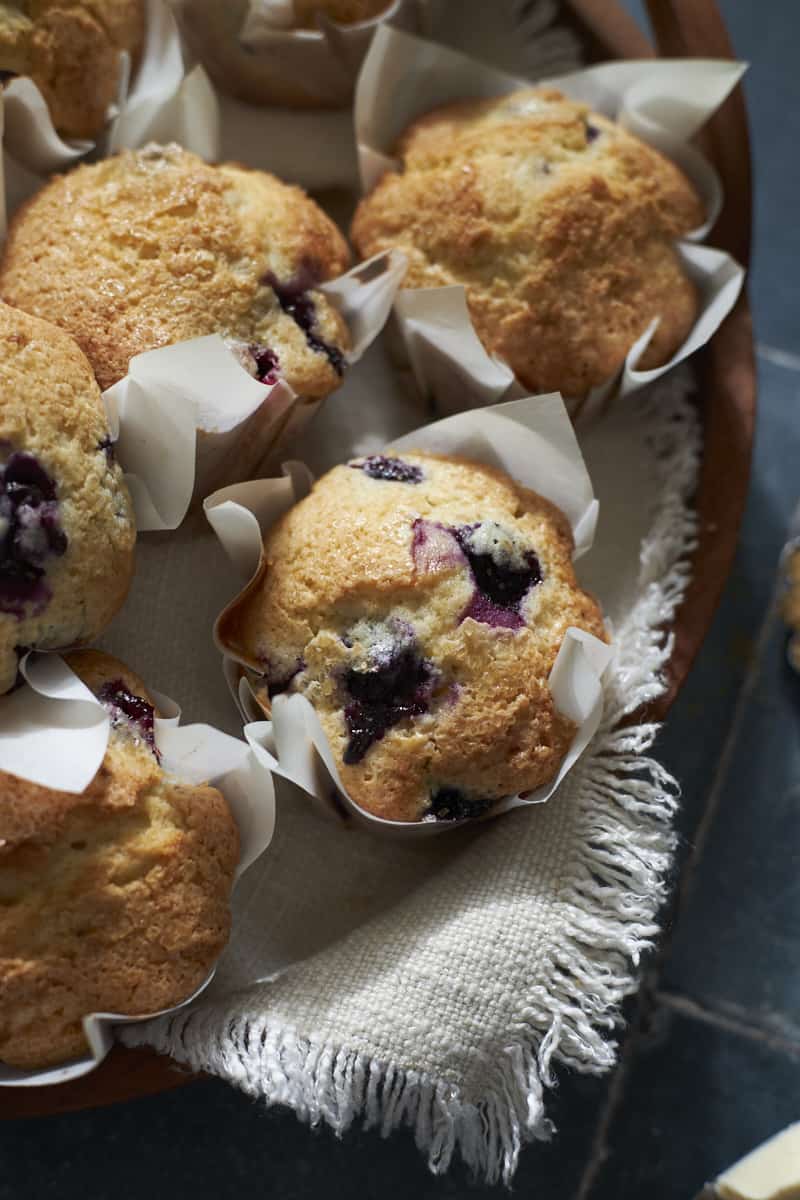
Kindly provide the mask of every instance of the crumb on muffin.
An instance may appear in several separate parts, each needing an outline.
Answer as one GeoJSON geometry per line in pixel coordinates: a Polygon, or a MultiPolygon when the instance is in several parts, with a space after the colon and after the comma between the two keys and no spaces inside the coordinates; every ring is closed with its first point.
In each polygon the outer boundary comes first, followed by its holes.
{"type": "Polygon", "coordinates": [[[387,172],[357,208],[351,237],[363,257],[397,245],[410,259],[403,287],[416,288],[463,285],[474,329],[488,351],[502,358],[532,393],[560,390],[566,396],[578,398],[616,374],[635,341],[657,317],[658,326],[640,364],[642,370],[664,364],[685,340],[698,313],[698,294],[683,268],[674,242],[703,221],[702,204],[691,183],[672,162],[613,122],[550,88],[529,88],[495,99],[458,102],[436,110],[410,125],[395,150],[401,169],[387,172]]]}
{"type": "Polygon", "coordinates": [[[571,560],[572,536],[567,520],[552,504],[492,468],[457,458],[418,453],[388,454],[362,458],[329,471],[265,536],[263,574],[226,613],[218,631],[227,647],[265,681],[267,707],[276,694],[300,693],[315,705],[345,785],[356,804],[377,816],[397,821],[450,820],[481,815],[499,798],[540,787],[554,777],[574,735],[574,724],[556,710],[547,680],[568,626],[576,626],[604,638],[602,618],[596,602],[577,585],[571,560]]]}
{"type": "Polygon", "coordinates": [[[186,784],[162,771],[151,736],[155,704],[140,679],[121,663],[95,651],[67,656],[67,662],[107,707],[112,723],[104,764],[81,795],[60,792],[0,773],[0,1061],[23,1070],[54,1065],[87,1052],[81,1019],[93,1011],[144,1014],[181,1003],[201,985],[226,942],[230,926],[229,899],[239,852],[238,829],[222,795],[211,786],[186,784]]]}

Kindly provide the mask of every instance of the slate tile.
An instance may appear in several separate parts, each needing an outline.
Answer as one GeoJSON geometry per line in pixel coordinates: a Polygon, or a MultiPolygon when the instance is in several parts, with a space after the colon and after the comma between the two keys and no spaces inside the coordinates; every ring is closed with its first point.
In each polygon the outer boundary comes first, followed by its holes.
{"type": "Polygon", "coordinates": [[[800,1046],[800,763],[800,700],[796,678],[785,663],[785,632],[776,619],[737,734],[736,746],[704,852],[692,879],[688,901],[673,934],[662,986],[686,993],[706,1006],[738,1015],[781,1036],[793,1037],[800,1046]]]}
{"type": "Polygon", "coordinates": [[[608,1135],[607,1156],[583,1200],[692,1200],[705,1182],[797,1117],[797,1085],[800,1057],[753,1039],[686,1017],[662,1007],[654,1014],[649,1035],[640,1039],[623,1097],[608,1135]]]}
{"type": "MultiPolygon", "coordinates": [[[[444,1178],[432,1177],[406,1130],[382,1141],[374,1132],[352,1131],[339,1140],[327,1127],[311,1131],[285,1109],[268,1109],[218,1080],[204,1080],[156,1097],[107,1108],[28,1121],[10,1121],[0,1124],[0,1145],[4,1166],[0,1178],[0,1200],[63,1200],[73,1195],[89,1200],[139,1200],[152,1193],[174,1200],[209,1200],[232,1196],[282,1200],[350,1200],[354,1197],[393,1199],[439,1200],[444,1197],[496,1200],[509,1196],[505,1188],[477,1186],[459,1165],[444,1178]]],[[[608,1085],[605,1080],[568,1075],[554,1094],[550,1114],[561,1128],[557,1141],[532,1145],[525,1150],[515,1186],[518,1195],[536,1194],[538,1200],[563,1200],[575,1193],[608,1085]]]]}

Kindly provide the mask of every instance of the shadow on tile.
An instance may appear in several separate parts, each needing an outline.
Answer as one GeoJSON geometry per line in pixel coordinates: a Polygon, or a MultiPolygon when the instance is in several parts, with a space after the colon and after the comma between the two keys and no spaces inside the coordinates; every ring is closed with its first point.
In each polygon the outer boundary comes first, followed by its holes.
{"type": "MultiPolygon", "coordinates": [[[[383,1141],[376,1133],[353,1130],[339,1140],[328,1128],[310,1130],[285,1109],[267,1109],[221,1081],[205,1080],[156,1097],[107,1108],[37,1120],[0,1122],[4,1167],[0,1183],[0,1200],[67,1200],[74,1195],[86,1200],[139,1200],[151,1194],[175,1200],[212,1200],[235,1195],[244,1200],[308,1200],[309,1196],[335,1200],[380,1197],[384,1200],[439,1200],[442,1196],[500,1200],[510,1195],[504,1187],[476,1186],[459,1164],[444,1178],[432,1177],[407,1130],[383,1141]]],[[[560,1129],[555,1142],[530,1145],[523,1153],[514,1188],[518,1195],[536,1195],[537,1200],[562,1200],[575,1194],[606,1093],[607,1081],[568,1075],[553,1093],[550,1114],[560,1129]]]]}
{"type": "Polygon", "coordinates": [[[763,1042],[738,1036],[708,1024],[683,1017],[662,1007],[653,1016],[648,1034],[640,1036],[621,1106],[612,1126],[607,1156],[585,1200],[691,1200],[706,1182],[760,1142],[796,1118],[800,1048],[796,1057],[773,1050],[763,1042]]]}

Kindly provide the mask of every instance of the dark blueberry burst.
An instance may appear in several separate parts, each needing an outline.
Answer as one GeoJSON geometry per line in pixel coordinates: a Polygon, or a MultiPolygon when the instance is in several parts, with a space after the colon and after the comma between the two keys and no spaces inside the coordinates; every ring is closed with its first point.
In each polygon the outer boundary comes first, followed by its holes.
{"type": "Polygon", "coordinates": [[[350,765],[360,762],[374,743],[382,739],[388,729],[409,718],[428,712],[432,677],[430,665],[422,659],[414,647],[406,644],[372,668],[364,671],[348,670],[344,676],[343,683],[348,699],[344,712],[349,741],[344,754],[344,762],[350,765]]]}
{"type": "Polygon", "coordinates": [[[247,346],[255,366],[255,377],[261,384],[274,385],[280,377],[280,362],[277,354],[271,349],[256,342],[247,346]]]}
{"type": "Polygon", "coordinates": [[[372,455],[360,461],[349,464],[351,468],[360,470],[373,479],[381,481],[387,481],[414,484],[419,484],[423,478],[423,472],[419,466],[406,462],[402,459],[380,455],[372,455]]]}
{"type": "Polygon", "coordinates": [[[61,525],[55,482],[34,455],[15,451],[0,468],[0,610],[21,619],[28,610],[33,616],[43,611],[51,597],[51,590],[45,579],[47,559],[61,556],[66,552],[68,541],[61,525]]]}
{"type": "Polygon", "coordinates": [[[344,374],[346,364],[342,352],[336,347],[326,342],[318,333],[316,305],[308,292],[320,283],[319,272],[311,262],[304,262],[290,279],[281,280],[271,271],[264,276],[263,282],[272,288],[282,310],[290,316],[306,336],[307,343],[312,350],[325,355],[333,368],[340,376],[344,374]]]}
{"type": "Polygon", "coordinates": [[[479,539],[476,535],[483,529],[478,525],[452,529],[453,534],[469,564],[475,582],[476,592],[461,619],[469,616],[484,623],[511,628],[521,627],[524,623],[519,612],[520,604],[528,592],[543,581],[538,556],[532,551],[525,551],[516,562],[504,551],[501,539],[489,537],[479,539]]]}
{"type": "Polygon", "coordinates": [[[424,816],[423,820],[453,821],[473,819],[484,814],[494,802],[490,799],[475,799],[467,797],[461,790],[453,787],[441,787],[432,794],[429,807],[424,816]]]}
{"type": "Polygon", "coordinates": [[[133,737],[145,743],[156,758],[160,758],[155,744],[154,729],[155,710],[147,700],[131,692],[121,678],[105,683],[98,693],[98,698],[109,714],[113,728],[127,728],[133,737]]]}

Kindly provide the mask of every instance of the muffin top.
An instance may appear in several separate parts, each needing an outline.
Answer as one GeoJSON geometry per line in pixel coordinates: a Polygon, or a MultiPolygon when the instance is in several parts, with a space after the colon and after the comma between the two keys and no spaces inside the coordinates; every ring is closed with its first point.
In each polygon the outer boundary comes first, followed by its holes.
{"type": "Polygon", "coordinates": [[[24,1069],[54,1065],[87,1050],[80,1019],[95,1010],[142,1015],[181,1002],[202,983],[226,942],[230,925],[229,898],[239,851],[237,827],[222,795],[211,786],[182,784],[160,768],[153,738],[154,703],[143,684],[126,666],[103,654],[89,650],[68,656],[66,661],[105,705],[112,722],[106,758],[88,788],[80,795],[58,792],[0,773],[0,1061],[24,1069]]]}
{"type": "Polygon", "coordinates": [[[352,230],[353,241],[363,256],[398,245],[410,259],[404,287],[464,286],[474,328],[487,350],[503,359],[532,393],[559,390],[567,396],[582,396],[617,372],[631,346],[656,316],[660,322],[640,366],[651,367],[665,363],[685,339],[695,319],[699,300],[677,256],[674,240],[702,223],[702,205],[691,184],[673,163],[611,121],[551,89],[530,88],[494,99],[462,102],[438,109],[411,125],[395,150],[403,169],[388,172],[358,207],[352,230]]]}
{"type": "Polygon", "coordinates": [[[18,655],[24,648],[51,649],[68,647],[97,637],[124,601],[133,569],[135,526],[130,498],[120,468],[115,462],[103,402],[88,362],[72,339],[55,326],[0,303],[0,695],[14,685],[18,655]]]}
{"type": "Polygon", "coordinates": [[[36,83],[48,106],[55,128],[66,137],[94,138],[106,124],[108,108],[116,99],[121,67],[120,52],[127,51],[136,67],[144,40],[145,22],[145,0],[85,0],[77,4],[70,0],[18,0],[14,3],[0,3],[0,73],[28,76],[36,83]]]}
{"type": "Polygon", "coordinates": [[[577,586],[571,559],[573,544],[567,519],[550,503],[497,470],[464,460],[419,453],[387,454],[335,467],[268,532],[260,576],[223,618],[218,632],[229,649],[264,679],[266,693],[298,692],[306,696],[318,712],[349,794],[364,809],[390,820],[451,819],[480,815],[497,798],[536,788],[553,779],[572,739],[575,726],[555,709],[547,679],[568,626],[576,626],[604,638],[601,614],[595,601],[577,586]]]}
{"type": "Polygon", "coordinates": [[[262,172],[231,165],[213,166],[175,145],[126,152],[55,178],[17,213],[10,230],[0,270],[0,297],[30,313],[51,316],[76,339],[91,363],[103,390],[123,377],[134,354],[215,332],[224,335],[244,353],[256,377],[271,382],[282,375],[301,396],[324,397],[341,383],[350,336],[342,317],[316,286],[347,268],[349,256],[345,241],[333,223],[304,192],[262,172]]]}

